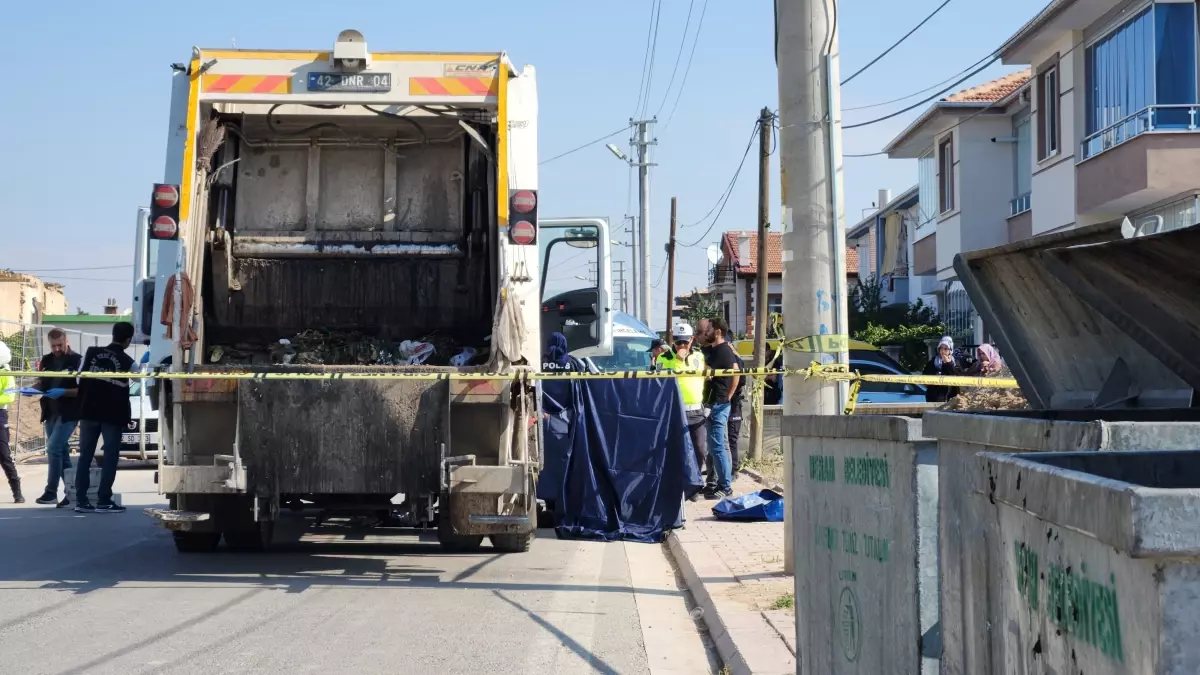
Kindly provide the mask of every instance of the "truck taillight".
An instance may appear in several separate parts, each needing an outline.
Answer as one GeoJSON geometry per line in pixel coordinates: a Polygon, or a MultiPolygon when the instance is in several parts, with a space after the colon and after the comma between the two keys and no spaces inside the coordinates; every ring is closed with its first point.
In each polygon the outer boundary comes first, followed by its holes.
{"type": "Polygon", "coordinates": [[[163,184],[155,184],[153,189],[149,216],[150,238],[157,240],[177,240],[179,235],[180,191],[179,185],[163,184]]]}
{"type": "Polygon", "coordinates": [[[510,241],[514,244],[525,245],[535,244],[537,239],[537,192],[532,190],[515,190],[510,192],[510,212],[509,233],[510,241]]]}

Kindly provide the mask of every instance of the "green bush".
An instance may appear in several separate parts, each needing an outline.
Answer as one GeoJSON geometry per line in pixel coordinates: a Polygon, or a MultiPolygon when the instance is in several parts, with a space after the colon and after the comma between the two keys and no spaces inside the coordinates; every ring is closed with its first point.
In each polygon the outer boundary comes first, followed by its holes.
{"type": "Polygon", "coordinates": [[[889,346],[900,346],[901,350],[899,361],[908,370],[916,372],[923,369],[927,361],[927,353],[926,340],[939,338],[944,332],[945,328],[942,324],[930,325],[901,325],[893,328],[869,322],[864,329],[856,333],[851,337],[878,347],[889,346]]]}

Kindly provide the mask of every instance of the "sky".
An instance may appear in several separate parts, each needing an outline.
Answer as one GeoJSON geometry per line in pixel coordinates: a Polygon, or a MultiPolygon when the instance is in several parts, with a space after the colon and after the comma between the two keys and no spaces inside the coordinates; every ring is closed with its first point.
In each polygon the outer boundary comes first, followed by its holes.
{"type": "MultiPolygon", "coordinates": [[[[189,16],[168,14],[160,2],[97,3],[71,0],[55,3],[20,3],[6,11],[0,62],[25,64],[0,101],[0,267],[29,272],[65,284],[70,307],[99,312],[106,298],[115,297],[123,309],[131,304],[135,216],[153,183],[162,179],[172,62],[187,61],[192,45],[215,48],[328,49],[341,29],[363,31],[371,51],[507,51],[514,62],[537,67],[539,90],[539,155],[545,160],[624,127],[637,110],[645,66],[652,0],[611,0],[601,3],[519,0],[503,3],[460,0],[452,6],[433,2],[355,2],[334,9],[326,2],[292,0],[285,4],[210,0],[189,16]]],[[[777,73],[773,56],[773,20],[770,0],[662,0],[646,114],[658,116],[651,183],[652,326],[664,324],[667,283],[662,278],[671,196],[678,197],[681,245],[677,259],[676,294],[707,285],[706,245],[717,242],[722,231],[755,228],[757,206],[757,164],[753,148],[719,220],[698,222],[715,204],[737,170],[761,107],[777,108],[777,73]]],[[[897,49],[842,89],[844,108],[879,103],[914,93],[953,76],[989,54],[1041,8],[1044,0],[1017,0],[1001,5],[973,0],[955,0],[897,49]]],[[[616,240],[628,241],[621,219],[637,211],[629,170],[599,143],[543,165],[538,179],[541,217],[598,216],[610,218],[616,240]]],[[[840,65],[843,77],[868,62],[940,4],[942,0],[862,0],[844,5],[839,15],[840,65]]],[[[896,194],[916,184],[916,162],[875,157],[845,159],[846,223],[853,226],[884,187],[896,194]]],[[[922,106],[890,120],[843,133],[846,154],[877,152],[926,108],[922,106]]],[[[844,125],[868,120],[918,102],[921,98],[843,114],[844,125]]],[[[568,264],[548,271],[552,285],[561,285],[586,272],[568,264]]],[[[771,214],[776,227],[780,211],[777,153],[772,161],[771,214]]],[[[991,80],[1017,68],[994,65],[959,88],[991,80]]],[[[627,148],[627,132],[606,140],[627,148]]],[[[629,259],[628,247],[615,247],[617,259],[629,259]]]]}

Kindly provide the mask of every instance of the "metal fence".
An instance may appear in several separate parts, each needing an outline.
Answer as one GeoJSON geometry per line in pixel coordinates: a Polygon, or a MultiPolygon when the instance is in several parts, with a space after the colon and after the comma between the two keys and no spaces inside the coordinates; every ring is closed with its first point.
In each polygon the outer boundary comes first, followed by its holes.
{"type": "MultiPolygon", "coordinates": [[[[57,326],[42,324],[31,324],[0,319],[0,338],[12,351],[11,371],[37,371],[42,357],[50,352],[48,333],[57,326]]],[[[44,451],[46,440],[43,427],[40,421],[40,405],[37,397],[19,396],[9,407],[10,444],[15,455],[44,451]]],[[[91,347],[106,346],[112,342],[111,334],[105,335],[84,332],[66,327],[57,327],[66,334],[70,348],[81,354],[91,347]]],[[[143,345],[132,345],[127,351],[137,364],[146,349],[143,345]]],[[[16,387],[37,387],[37,378],[19,377],[16,383],[16,387]]]]}

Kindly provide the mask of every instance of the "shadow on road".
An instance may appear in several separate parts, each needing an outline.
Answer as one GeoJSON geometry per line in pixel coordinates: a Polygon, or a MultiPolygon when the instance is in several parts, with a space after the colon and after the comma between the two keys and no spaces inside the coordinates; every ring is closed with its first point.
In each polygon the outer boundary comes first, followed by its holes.
{"type": "MultiPolygon", "coordinates": [[[[119,586],[156,587],[261,587],[299,594],[315,587],[359,587],[386,590],[444,588],[501,591],[631,592],[628,586],[601,586],[560,582],[560,574],[534,564],[582,543],[556,540],[552,530],[539,530],[532,553],[499,555],[486,546],[473,554],[443,553],[433,532],[384,528],[356,532],[348,528],[328,527],[306,530],[303,539],[279,542],[265,553],[237,553],[222,548],[212,553],[176,553],[169,532],[159,529],[133,506],[126,514],[78,516],[59,509],[1,509],[5,528],[23,528],[25,539],[35,539],[48,564],[34,564],[12,548],[0,549],[0,593],[11,588],[57,590],[80,594],[119,586]],[[84,534],[96,538],[83,556],[75,550],[84,534]]],[[[636,589],[638,593],[673,595],[677,593],[654,589],[636,589]]],[[[620,545],[595,542],[587,545],[620,545]]]]}

